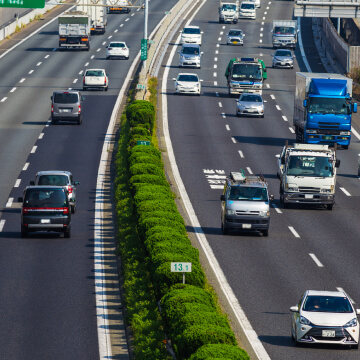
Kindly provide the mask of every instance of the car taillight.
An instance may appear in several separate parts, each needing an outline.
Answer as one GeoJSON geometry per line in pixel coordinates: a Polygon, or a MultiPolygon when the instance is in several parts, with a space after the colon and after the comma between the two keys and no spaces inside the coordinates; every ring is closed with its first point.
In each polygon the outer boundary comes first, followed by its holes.
{"type": "Polygon", "coordinates": [[[51,108],[51,112],[55,111],[54,110],[54,106],[52,104],[51,108]]]}
{"type": "Polygon", "coordinates": [[[72,186],[68,186],[68,192],[70,195],[73,191],[73,187],[72,186]]]}
{"type": "Polygon", "coordinates": [[[69,214],[69,208],[68,207],[64,207],[63,209],[62,207],[63,213],[64,214],[69,214]]]}
{"type": "Polygon", "coordinates": [[[85,75],[83,78],[83,82],[85,85],[85,75]]]}
{"type": "Polygon", "coordinates": [[[106,79],[106,78],[105,76],[104,82],[105,86],[107,82],[106,79]]]}
{"type": "Polygon", "coordinates": [[[80,114],[81,110],[81,105],[79,105],[78,107],[78,111],[80,114]]]}
{"type": "Polygon", "coordinates": [[[25,214],[28,214],[29,208],[23,207],[22,211],[24,215],[25,214]]]}

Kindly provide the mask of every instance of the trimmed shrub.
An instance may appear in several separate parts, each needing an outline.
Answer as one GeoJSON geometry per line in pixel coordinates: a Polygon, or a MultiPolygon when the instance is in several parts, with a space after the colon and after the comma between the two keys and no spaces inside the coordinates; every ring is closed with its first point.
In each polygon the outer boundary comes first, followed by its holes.
{"type": "Polygon", "coordinates": [[[141,109],[146,109],[150,111],[154,112],[154,106],[149,102],[145,100],[136,100],[131,103],[131,104],[127,106],[126,111],[126,116],[130,123],[133,121],[136,116],[137,111],[141,109]]]}
{"type": "Polygon", "coordinates": [[[164,172],[161,166],[150,164],[142,163],[138,163],[130,166],[130,172],[132,176],[137,175],[146,174],[157,175],[161,177],[165,178],[164,173],[164,172]]]}
{"type": "Polygon", "coordinates": [[[161,152],[152,146],[141,145],[137,145],[132,148],[130,152],[130,156],[129,157],[133,155],[134,153],[138,153],[138,152],[142,153],[142,156],[146,154],[146,155],[150,155],[157,156],[160,160],[161,158],[161,152]]]}
{"type": "Polygon", "coordinates": [[[135,202],[137,206],[144,201],[152,201],[156,200],[165,201],[174,200],[174,198],[173,194],[169,191],[162,192],[156,191],[144,191],[140,190],[142,191],[137,191],[134,197],[135,202]]]}
{"type": "Polygon", "coordinates": [[[130,178],[130,185],[135,191],[134,185],[138,183],[143,183],[157,185],[162,185],[168,187],[169,187],[169,185],[165,177],[160,176],[156,175],[151,175],[145,174],[147,175],[141,174],[143,175],[135,175],[130,178]]]}
{"type": "Polygon", "coordinates": [[[137,141],[139,140],[144,141],[150,141],[150,144],[153,145],[152,141],[152,137],[149,135],[145,136],[137,134],[130,136],[129,144],[128,142],[130,148],[134,147],[135,146],[147,146],[145,145],[137,145],[137,141]]]}
{"type": "Polygon", "coordinates": [[[152,249],[158,245],[166,242],[170,242],[170,243],[175,245],[180,244],[188,246],[191,246],[191,242],[188,237],[183,235],[178,232],[173,230],[174,229],[159,227],[158,231],[154,232],[152,235],[148,236],[148,232],[146,235],[147,235],[145,242],[146,248],[147,246],[148,251],[152,251],[152,249]]]}
{"type": "MultiPolygon", "coordinates": [[[[154,286],[155,292],[161,297],[169,291],[170,287],[176,284],[182,283],[182,273],[171,272],[171,262],[179,262],[186,261],[183,256],[176,256],[176,254],[170,254],[174,256],[172,256],[170,261],[163,263],[153,272],[154,286]]],[[[186,283],[200,288],[204,288],[205,284],[205,275],[200,265],[195,262],[192,266],[192,272],[186,274],[186,283]]]]}
{"type": "Polygon", "coordinates": [[[139,125],[141,126],[137,126],[131,129],[131,134],[132,136],[136,135],[149,136],[150,134],[150,133],[146,127],[139,125]]]}
{"type": "Polygon", "coordinates": [[[174,339],[172,339],[177,353],[180,358],[187,358],[202,346],[206,344],[223,344],[236,345],[235,337],[233,333],[229,328],[225,328],[220,326],[208,325],[194,325],[188,328],[187,328],[179,335],[174,339]]]}
{"type": "Polygon", "coordinates": [[[193,354],[191,356],[188,360],[207,360],[211,359],[213,360],[218,359],[227,360],[250,360],[250,358],[246,351],[236,346],[225,344],[207,344],[202,346],[193,354]]]}
{"type": "Polygon", "coordinates": [[[164,226],[169,227],[175,230],[179,231],[179,233],[184,235],[186,234],[186,230],[184,225],[177,222],[166,219],[161,219],[154,217],[150,217],[148,218],[143,220],[142,223],[142,230],[145,235],[150,228],[157,226],[164,226]]]}
{"type": "Polygon", "coordinates": [[[158,157],[146,155],[142,155],[142,154],[138,152],[139,153],[134,153],[135,156],[131,156],[129,159],[129,161],[131,165],[136,164],[151,164],[156,165],[160,167],[163,167],[163,165],[162,161],[158,157]]]}
{"type": "Polygon", "coordinates": [[[171,244],[162,243],[163,246],[158,245],[156,249],[150,253],[152,265],[153,268],[158,268],[162,264],[166,262],[178,261],[183,262],[191,262],[193,267],[195,264],[199,265],[199,254],[197,249],[192,247],[186,246],[179,246],[176,248],[165,246],[171,244]],[[161,252],[156,252],[157,249],[161,252]],[[177,260],[181,258],[183,260],[177,260]]]}
{"type": "Polygon", "coordinates": [[[173,200],[167,199],[169,200],[146,200],[138,203],[137,210],[140,215],[144,212],[165,211],[169,211],[178,212],[175,202],[173,200]]]}
{"type": "Polygon", "coordinates": [[[165,219],[180,223],[180,224],[184,224],[184,221],[180,214],[176,211],[170,209],[167,211],[160,210],[160,211],[143,212],[140,214],[139,223],[141,225],[143,220],[149,217],[163,219],[165,219]]]}

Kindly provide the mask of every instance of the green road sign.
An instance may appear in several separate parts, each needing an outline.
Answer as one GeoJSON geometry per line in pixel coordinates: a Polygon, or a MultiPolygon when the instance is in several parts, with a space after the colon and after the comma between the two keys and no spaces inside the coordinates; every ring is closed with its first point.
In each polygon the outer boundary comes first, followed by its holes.
{"type": "Polygon", "coordinates": [[[141,84],[137,84],[137,87],[136,88],[140,90],[145,90],[146,86],[141,84]]]}
{"type": "Polygon", "coordinates": [[[147,60],[147,49],[148,39],[141,39],[141,60],[147,60]]]}
{"type": "Polygon", "coordinates": [[[45,0],[0,0],[0,9],[1,7],[20,8],[44,8],[45,6],[45,0]]]}
{"type": "Polygon", "coordinates": [[[141,140],[137,140],[137,145],[145,145],[150,146],[150,141],[141,140]]]}
{"type": "Polygon", "coordinates": [[[190,262],[171,262],[171,272],[190,272],[192,271],[191,267],[192,263],[190,262]]]}

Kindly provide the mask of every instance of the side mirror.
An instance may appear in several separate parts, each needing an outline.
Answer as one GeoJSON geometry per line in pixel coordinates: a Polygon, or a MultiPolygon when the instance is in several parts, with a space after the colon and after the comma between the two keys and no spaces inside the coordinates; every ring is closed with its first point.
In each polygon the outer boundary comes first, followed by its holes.
{"type": "Polygon", "coordinates": [[[274,195],[270,195],[270,199],[269,197],[270,202],[273,201],[274,201],[274,195]]]}
{"type": "Polygon", "coordinates": [[[356,113],[357,113],[357,103],[353,103],[353,112],[356,113]]]}
{"type": "Polygon", "coordinates": [[[79,181],[74,181],[74,185],[80,185],[79,181]]]}
{"type": "Polygon", "coordinates": [[[205,53],[203,52],[200,53],[201,55],[205,53]]]}
{"type": "Polygon", "coordinates": [[[263,69],[264,73],[267,73],[267,69],[265,69],[267,68],[263,69]]]}
{"type": "Polygon", "coordinates": [[[35,182],[34,181],[30,181],[30,185],[35,185],[35,182]]]}
{"type": "Polygon", "coordinates": [[[292,308],[291,306],[289,310],[292,312],[294,312],[298,313],[299,312],[298,307],[299,306],[292,306],[292,308]]]}
{"type": "Polygon", "coordinates": [[[242,34],[243,37],[245,37],[245,34],[242,34]]]}
{"type": "Polygon", "coordinates": [[[307,100],[305,100],[307,99],[303,100],[303,107],[307,107],[307,100]]]}
{"type": "Polygon", "coordinates": [[[222,194],[220,197],[220,199],[221,201],[225,201],[225,195],[222,194]]]}
{"type": "Polygon", "coordinates": [[[172,78],[172,80],[176,81],[176,78],[172,78]]]}
{"type": "Polygon", "coordinates": [[[51,96],[50,98],[52,101],[53,97],[53,96],[51,96]]]}
{"type": "Polygon", "coordinates": [[[201,35],[202,34],[205,32],[201,31],[201,35]]]}
{"type": "Polygon", "coordinates": [[[281,160],[281,164],[284,165],[285,163],[285,157],[282,157],[281,160]]]}
{"type": "Polygon", "coordinates": [[[176,51],[179,53],[180,53],[180,51],[176,51]]]}
{"type": "Polygon", "coordinates": [[[335,162],[335,167],[338,168],[340,167],[340,159],[337,159],[335,162]]]}
{"type": "Polygon", "coordinates": [[[22,197],[18,197],[18,202],[23,202],[23,198],[22,197]]]}
{"type": "Polygon", "coordinates": [[[203,82],[205,80],[201,79],[200,78],[200,82],[203,82]]]}
{"type": "Polygon", "coordinates": [[[356,314],[359,315],[360,315],[360,309],[356,309],[356,314]]]}

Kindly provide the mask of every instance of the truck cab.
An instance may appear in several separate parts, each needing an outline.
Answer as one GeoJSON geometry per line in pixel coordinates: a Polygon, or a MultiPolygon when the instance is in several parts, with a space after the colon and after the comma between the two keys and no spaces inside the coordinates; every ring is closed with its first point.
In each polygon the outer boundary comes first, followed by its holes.
{"type": "Polygon", "coordinates": [[[299,30],[297,28],[297,24],[296,20],[273,20],[272,38],[273,48],[290,48],[295,49],[297,44],[297,38],[299,30]]]}
{"type": "Polygon", "coordinates": [[[274,196],[269,196],[267,183],[263,175],[257,176],[246,176],[242,170],[241,172],[231,172],[226,179],[223,192],[221,196],[221,226],[222,230],[225,235],[231,230],[244,231],[250,231],[254,230],[259,231],[265,236],[268,236],[270,220],[270,202],[274,196]]]}
{"type": "Polygon", "coordinates": [[[226,1],[228,2],[223,2],[220,0],[219,13],[219,23],[232,23],[236,24],[238,21],[239,8],[239,4],[238,0],[234,2],[226,1]]]}

